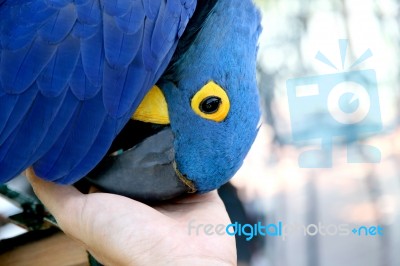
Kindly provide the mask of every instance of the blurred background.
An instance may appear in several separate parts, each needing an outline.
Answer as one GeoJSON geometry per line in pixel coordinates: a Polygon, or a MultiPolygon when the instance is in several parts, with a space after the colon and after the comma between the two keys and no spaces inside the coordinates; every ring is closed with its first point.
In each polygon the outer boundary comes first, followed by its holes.
{"type": "MultiPolygon", "coordinates": [[[[400,79],[399,45],[400,41],[400,2],[392,0],[256,0],[263,14],[263,32],[260,39],[257,74],[264,115],[258,136],[243,166],[232,181],[233,186],[225,186],[219,193],[227,193],[227,205],[233,221],[293,224],[304,226],[318,224],[338,226],[345,223],[350,229],[361,226],[383,226],[383,236],[347,235],[324,235],[306,236],[300,231],[291,233],[286,237],[258,236],[247,242],[243,236],[238,238],[239,265],[294,266],[400,266],[400,126],[400,79]],[[379,126],[369,131],[357,123],[326,123],[332,115],[322,98],[310,101],[307,116],[302,116],[293,123],[293,116],[302,112],[305,107],[289,100],[287,80],[294,79],[307,80],[307,76],[319,77],[318,82],[322,82],[327,75],[355,72],[373,69],[374,75],[361,84],[372,97],[370,101],[380,107],[371,123],[379,126]],[[299,156],[309,150],[321,150],[323,147],[326,153],[316,154],[307,159],[312,162],[324,159],[331,154],[331,166],[322,168],[305,168],[299,166],[299,156]],[[365,161],[371,160],[371,153],[362,149],[363,145],[371,145],[380,151],[380,161],[373,163],[348,163],[348,149],[365,161]],[[347,40],[348,45],[344,59],[339,47],[339,40],[347,40]],[[364,55],[369,55],[360,64],[352,65],[364,55]],[[237,193],[241,203],[232,199],[231,195],[237,193]],[[335,132],[329,140],[329,132],[335,132]],[[379,97],[372,92],[377,91],[379,97]]],[[[0,200],[0,240],[24,232],[20,228],[1,220],[1,216],[6,217],[21,211],[8,203],[0,200]]],[[[335,86],[325,85],[324,89],[327,94],[335,86]]],[[[355,108],[361,108],[362,100],[355,101],[355,108]]]]}
{"type": "MultiPolygon", "coordinates": [[[[303,232],[293,232],[285,240],[280,237],[258,237],[249,242],[253,251],[249,265],[298,266],[334,266],[338,265],[365,266],[400,266],[400,173],[400,110],[399,83],[400,2],[392,0],[257,0],[263,15],[263,31],[260,41],[258,61],[258,79],[264,115],[259,134],[243,167],[233,180],[247,212],[253,221],[262,221],[267,224],[280,222],[305,226],[312,224],[336,225],[345,224],[351,229],[355,227],[381,225],[384,229],[383,236],[348,235],[304,236],[303,232]],[[309,109],[308,116],[292,124],[293,111],[302,111],[303,106],[289,100],[287,80],[318,76],[321,83],[326,75],[368,70],[375,70],[378,98],[374,95],[370,100],[380,105],[380,118],[382,127],[366,134],[364,128],[355,123],[328,125],[327,120],[330,114],[326,108],[309,109]],[[321,149],[323,142],[312,133],[319,131],[322,137],[328,136],[322,130],[329,132],[335,131],[336,136],[332,137],[332,166],[325,168],[300,168],[299,157],[305,150],[321,149]],[[368,144],[380,150],[381,158],[380,163],[348,163],[347,150],[351,151],[368,161],[371,154],[360,148],[360,144],[368,144]],[[343,66],[338,39],[348,39],[348,47],[343,66]],[[372,56],[356,66],[352,66],[369,48],[372,56]],[[315,58],[319,51],[329,62],[324,63],[315,58]],[[301,142],[293,138],[300,135],[301,142]]],[[[326,105],[326,101],[317,103],[311,99],[310,105],[326,105]]],[[[374,85],[366,85],[367,94],[374,90],[374,85]]],[[[317,153],[310,159],[320,160],[317,153]]]]}

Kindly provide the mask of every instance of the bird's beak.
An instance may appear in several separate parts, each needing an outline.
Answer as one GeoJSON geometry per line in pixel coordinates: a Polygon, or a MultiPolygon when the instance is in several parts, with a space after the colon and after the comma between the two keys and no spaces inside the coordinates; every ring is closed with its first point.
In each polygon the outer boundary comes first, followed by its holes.
{"type": "Polygon", "coordinates": [[[132,118],[134,120],[155,124],[162,125],[166,125],[170,124],[168,109],[167,103],[164,95],[159,87],[155,85],[150,90],[146,95],[136,110],[132,118]]]}
{"type": "MultiPolygon", "coordinates": [[[[120,153],[105,157],[99,165],[85,177],[94,185],[103,191],[126,196],[144,202],[158,202],[168,200],[177,197],[186,193],[192,193],[196,191],[194,184],[179,172],[175,163],[174,136],[169,124],[168,109],[163,95],[158,87],[153,87],[153,89],[148,93],[133,117],[136,121],[140,120],[143,125],[163,125],[158,127],[156,133],[153,132],[143,139],[139,139],[133,147],[120,153]]],[[[131,133],[134,134],[138,132],[139,128],[135,126],[131,133]]]]}

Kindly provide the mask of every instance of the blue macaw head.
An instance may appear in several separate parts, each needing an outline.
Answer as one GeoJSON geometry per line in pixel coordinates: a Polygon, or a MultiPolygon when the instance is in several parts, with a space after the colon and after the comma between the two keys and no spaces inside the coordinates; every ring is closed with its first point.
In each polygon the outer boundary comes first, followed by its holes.
{"type": "Polygon", "coordinates": [[[160,82],[160,86],[166,97],[171,125],[175,138],[174,145],[177,168],[186,178],[193,182],[196,189],[201,193],[216,189],[229,180],[239,168],[256,136],[260,117],[260,112],[255,73],[257,42],[260,29],[258,13],[249,1],[242,1],[234,6],[228,1],[221,1],[214,8],[200,31],[185,53],[172,66],[171,74],[166,73],[160,82]]]}
{"type": "Polygon", "coordinates": [[[176,165],[180,172],[194,183],[195,188],[200,192],[206,192],[219,187],[232,177],[241,165],[256,135],[260,116],[255,73],[256,44],[258,37],[258,26],[255,12],[252,19],[245,19],[246,23],[235,23],[236,17],[229,14],[229,3],[217,6],[197,37],[188,49],[183,57],[174,64],[172,73],[164,76],[159,85],[166,97],[171,125],[175,138],[174,144],[176,165]],[[220,27],[221,23],[230,25],[226,27],[220,27]]]}
{"type": "MultiPolygon", "coordinates": [[[[168,125],[168,129],[171,133],[156,134],[128,153],[126,163],[135,169],[132,174],[148,176],[137,181],[137,187],[152,187],[151,191],[142,191],[138,194],[144,195],[160,193],[161,198],[176,195],[180,189],[204,193],[218,188],[229,180],[240,167],[257,134],[260,118],[260,111],[258,93],[256,82],[256,58],[258,38],[261,30],[259,13],[250,0],[242,1],[222,0],[218,1],[207,1],[208,9],[201,9],[203,13],[194,15],[179,43],[169,67],[136,111],[132,119],[168,125]],[[184,183],[185,186],[176,185],[176,176],[180,177],[177,183],[184,183]],[[137,161],[137,167],[132,166],[132,160],[137,161]],[[154,168],[154,160],[161,162],[154,168]],[[149,165],[145,170],[143,165],[149,165]],[[150,185],[143,185],[146,181],[150,185]],[[170,171],[173,165],[174,171],[170,171]],[[149,108],[144,105],[153,106],[149,108]]],[[[103,187],[115,186],[116,172],[110,172],[109,185],[105,184],[103,187]]],[[[114,190],[119,193],[125,186],[114,190]]],[[[132,196],[138,198],[137,194],[132,196]]]]}

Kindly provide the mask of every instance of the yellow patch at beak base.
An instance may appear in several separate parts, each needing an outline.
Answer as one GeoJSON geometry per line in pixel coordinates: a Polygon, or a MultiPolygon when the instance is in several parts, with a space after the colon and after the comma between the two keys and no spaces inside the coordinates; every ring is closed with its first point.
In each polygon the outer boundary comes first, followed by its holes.
{"type": "Polygon", "coordinates": [[[170,124],[167,103],[163,94],[161,90],[158,86],[154,85],[149,91],[144,98],[136,110],[131,119],[149,123],[157,124],[161,124],[165,125],[170,124]]]}

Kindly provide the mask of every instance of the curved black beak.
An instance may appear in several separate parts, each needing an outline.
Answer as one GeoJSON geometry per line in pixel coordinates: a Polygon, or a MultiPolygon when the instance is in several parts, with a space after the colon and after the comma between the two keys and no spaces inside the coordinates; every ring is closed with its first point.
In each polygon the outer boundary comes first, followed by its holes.
{"type": "Polygon", "coordinates": [[[170,127],[166,127],[157,133],[145,139],[141,142],[130,149],[117,156],[108,156],[86,177],[90,182],[104,192],[108,192],[125,196],[144,202],[158,202],[168,200],[182,195],[186,193],[194,193],[195,189],[192,182],[188,180],[176,169],[175,158],[175,153],[173,147],[174,137],[170,127]]]}

